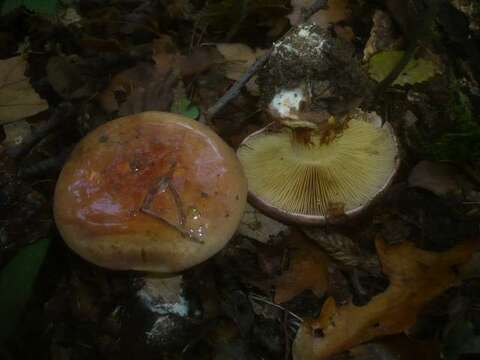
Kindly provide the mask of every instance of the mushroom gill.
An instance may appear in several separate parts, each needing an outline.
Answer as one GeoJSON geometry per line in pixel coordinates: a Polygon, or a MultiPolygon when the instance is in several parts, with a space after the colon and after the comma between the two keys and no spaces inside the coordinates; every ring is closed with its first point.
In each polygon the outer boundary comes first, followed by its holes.
{"type": "Polygon", "coordinates": [[[294,141],[292,131],[285,128],[277,132],[261,130],[249,136],[237,152],[248,179],[250,196],[257,199],[265,205],[284,213],[324,217],[328,215],[330,209],[340,204],[346,214],[354,213],[368,203],[389,184],[397,166],[397,145],[391,126],[386,124],[382,127],[369,120],[367,116],[357,116],[349,121],[347,128],[329,143],[322,143],[320,134],[312,134],[309,145],[294,141]]]}

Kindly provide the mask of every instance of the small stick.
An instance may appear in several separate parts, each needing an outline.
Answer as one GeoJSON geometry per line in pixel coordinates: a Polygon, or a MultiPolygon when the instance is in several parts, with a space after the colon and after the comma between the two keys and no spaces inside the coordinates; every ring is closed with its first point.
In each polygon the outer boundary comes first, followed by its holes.
{"type": "Polygon", "coordinates": [[[207,111],[205,115],[206,120],[209,121],[222,109],[232,100],[237,97],[241,90],[245,85],[255,74],[268,60],[272,50],[270,49],[269,51],[255,61],[250,67],[242,76],[238,81],[234,83],[226,93],[211,107],[207,111]]]}
{"type": "Polygon", "coordinates": [[[149,189],[140,207],[140,211],[153,217],[179,232],[183,237],[195,242],[204,244],[204,241],[198,238],[185,229],[186,218],[180,197],[178,193],[171,182],[176,165],[176,162],[173,162],[166,175],[159,176],[154,183],[149,189]],[[155,197],[159,193],[169,189],[173,196],[180,220],[180,226],[175,225],[150,208],[155,197]]]}
{"type": "Polygon", "coordinates": [[[184,211],[182,202],[180,196],[177,191],[176,189],[171,182],[169,182],[168,187],[174,199],[175,204],[176,204],[178,215],[181,227],[185,227],[186,225],[186,216],[184,211]]]}
{"type": "Polygon", "coordinates": [[[251,293],[247,296],[252,299],[269,305],[277,308],[288,314],[294,318],[301,323],[303,322],[303,319],[299,316],[280,305],[274,303],[260,296],[251,293]]]}

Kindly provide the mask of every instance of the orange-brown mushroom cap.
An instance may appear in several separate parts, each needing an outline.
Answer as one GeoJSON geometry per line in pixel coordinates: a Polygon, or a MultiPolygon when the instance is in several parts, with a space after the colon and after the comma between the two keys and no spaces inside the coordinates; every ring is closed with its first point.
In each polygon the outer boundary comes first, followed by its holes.
{"type": "Polygon", "coordinates": [[[147,112],[114,120],[96,129],[79,142],[64,167],[57,182],[54,201],[54,214],[57,227],[69,247],[84,258],[98,265],[113,269],[137,270],[163,272],[174,272],[183,270],[206,260],[222,248],[233,235],[240,221],[246,201],[247,185],[241,166],[232,149],[216,134],[206,126],[185,117],[169,113],[147,112]]]}

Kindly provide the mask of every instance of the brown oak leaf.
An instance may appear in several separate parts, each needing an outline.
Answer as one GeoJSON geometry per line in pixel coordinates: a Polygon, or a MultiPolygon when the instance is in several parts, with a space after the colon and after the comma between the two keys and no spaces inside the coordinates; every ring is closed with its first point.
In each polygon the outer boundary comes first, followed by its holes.
{"type": "Polygon", "coordinates": [[[384,292],[376,296],[367,304],[363,306],[357,306],[351,303],[344,306],[337,306],[332,298],[327,299],[323,306],[320,316],[316,319],[304,321],[296,337],[293,349],[294,360],[326,359],[335,354],[349,349],[356,345],[384,335],[401,333],[415,323],[417,314],[422,310],[423,306],[436,296],[455,284],[459,278],[454,268],[467,262],[475,249],[479,246],[479,241],[465,242],[445,252],[439,253],[422,250],[417,248],[411,242],[405,242],[397,245],[387,246],[382,239],[377,239],[376,246],[382,265],[383,272],[389,277],[390,285],[384,292]]]}
{"type": "Polygon", "coordinates": [[[323,296],[328,286],[328,271],[329,257],[315,244],[307,239],[298,232],[292,232],[288,239],[289,257],[289,268],[280,275],[276,280],[275,303],[281,303],[286,302],[308,289],[312,290],[314,294],[320,297],[323,296]]]}

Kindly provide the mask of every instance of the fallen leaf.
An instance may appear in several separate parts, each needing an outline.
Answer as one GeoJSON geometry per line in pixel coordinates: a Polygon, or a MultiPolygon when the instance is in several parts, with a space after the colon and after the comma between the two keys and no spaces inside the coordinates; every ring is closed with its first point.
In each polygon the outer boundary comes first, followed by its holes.
{"type": "MultiPolygon", "coordinates": [[[[254,50],[245,44],[237,43],[220,43],[215,45],[219,53],[224,57],[225,67],[225,77],[231,80],[239,80],[254,62],[268,50],[260,49],[254,50]]],[[[256,76],[254,76],[247,82],[246,87],[247,89],[252,95],[259,96],[259,90],[256,81],[256,76]]]]}
{"type": "Polygon", "coordinates": [[[193,49],[189,55],[181,55],[171,38],[164,34],[155,40],[152,45],[152,58],[159,70],[165,73],[169,71],[174,67],[178,69],[182,78],[190,77],[200,73],[210,68],[215,63],[219,63],[221,56],[212,51],[207,47],[201,47],[193,49]]]}
{"type": "MultiPolygon", "coordinates": [[[[412,59],[393,83],[393,85],[397,85],[401,86],[409,84],[411,85],[429,80],[439,72],[437,65],[432,61],[422,58],[417,59],[412,59]]],[[[404,53],[403,51],[389,50],[377,53],[370,58],[369,65],[369,74],[371,78],[379,82],[386,78],[402,58],[404,53]]]]}
{"type": "Polygon", "coordinates": [[[226,62],[225,67],[225,75],[228,79],[235,80],[239,80],[248,68],[254,63],[256,59],[255,52],[247,45],[239,43],[220,43],[215,45],[217,49],[224,57],[226,62]]]}
{"type": "Polygon", "coordinates": [[[315,23],[322,28],[327,29],[331,24],[335,24],[342,21],[348,20],[351,14],[351,10],[349,7],[349,0],[328,0],[328,8],[324,10],[320,10],[316,13],[311,16],[311,21],[315,23]]]}
{"type": "Polygon", "coordinates": [[[275,297],[274,299],[276,303],[283,303],[288,301],[300,294],[305,290],[310,289],[313,293],[319,297],[323,296],[328,286],[328,269],[329,259],[321,250],[318,246],[311,242],[298,232],[293,232],[289,237],[287,243],[289,249],[289,268],[280,275],[275,281],[276,287],[275,297]]]}
{"type": "Polygon", "coordinates": [[[389,278],[390,284],[386,291],[372,298],[370,302],[363,306],[356,306],[351,303],[347,305],[338,307],[332,298],[327,299],[323,306],[320,316],[316,319],[304,321],[294,342],[293,357],[297,360],[326,359],[339,352],[347,350],[357,345],[381,336],[403,332],[415,323],[417,315],[426,303],[453,285],[459,280],[454,268],[467,262],[470,258],[473,251],[479,245],[478,241],[465,242],[443,253],[438,253],[417,249],[413,243],[407,242],[397,245],[387,246],[383,240],[377,239],[376,243],[377,251],[381,260],[383,271],[389,278]]]}
{"type": "Polygon", "coordinates": [[[80,67],[75,64],[73,58],[58,56],[52,56],[47,63],[46,70],[48,80],[56,92],[65,99],[76,99],[90,96],[94,93],[94,88],[93,86],[80,71],[80,67]]]}
{"type": "Polygon", "coordinates": [[[18,56],[3,60],[0,60],[0,124],[10,122],[31,116],[48,109],[48,105],[46,101],[39,97],[30,84],[29,80],[24,74],[26,70],[27,64],[23,57],[18,56]]]}
{"type": "Polygon", "coordinates": [[[165,73],[171,70],[175,63],[175,62],[180,55],[177,48],[174,43],[170,36],[166,35],[162,35],[155,39],[152,43],[152,59],[158,67],[158,71],[161,71],[165,73]]]}
{"type": "Polygon", "coordinates": [[[417,164],[410,173],[408,180],[409,185],[413,187],[418,187],[434,193],[439,196],[454,195],[460,195],[467,192],[467,187],[471,190],[473,185],[468,182],[468,180],[461,176],[457,168],[450,164],[446,163],[434,162],[425,160],[417,164]]]}
{"type": "Polygon", "coordinates": [[[432,360],[436,360],[440,358],[440,347],[437,342],[429,341],[416,341],[404,335],[397,335],[395,336],[390,336],[371,343],[363,344],[352,349],[349,352],[355,360],[409,360],[413,359],[432,360]]]}
{"type": "Polygon", "coordinates": [[[281,233],[288,233],[289,227],[271,218],[264,215],[247,203],[246,208],[237,232],[244,236],[266,244],[272,239],[276,237],[281,233]]]}
{"type": "MultiPolygon", "coordinates": [[[[326,29],[331,25],[348,19],[350,17],[351,11],[348,5],[348,0],[329,0],[328,2],[327,9],[320,10],[311,16],[311,21],[322,28],[326,29]]],[[[291,0],[292,12],[287,16],[292,26],[298,25],[303,22],[303,11],[309,8],[317,0],[291,0]]]]}
{"type": "Polygon", "coordinates": [[[395,37],[394,26],[393,22],[389,15],[385,12],[381,10],[376,10],[373,17],[373,25],[371,30],[369,39],[368,39],[364,49],[364,61],[368,60],[371,56],[380,51],[387,50],[394,48],[397,42],[395,37]]]}
{"type": "Polygon", "coordinates": [[[108,87],[99,95],[98,100],[105,111],[108,112],[119,111],[119,115],[126,115],[149,110],[164,111],[169,111],[173,98],[173,90],[178,80],[177,75],[173,73],[167,74],[157,66],[149,64],[141,63],[114,76],[111,81],[108,87]]]}
{"type": "MultiPolygon", "coordinates": [[[[112,79],[109,85],[97,98],[104,110],[109,113],[118,110],[120,116],[148,110],[169,111],[174,97],[173,90],[181,79],[189,78],[206,70],[214,63],[213,56],[209,51],[202,49],[196,49],[188,56],[180,55],[170,37],[166,36],[161,36],[153,42],[152,49],[153,53],[152,58],[154,64],[142,63],[116,74],[112,79]]],[[[190,108],[191,116],[195,115],[195,109],[190,108]]]]}

